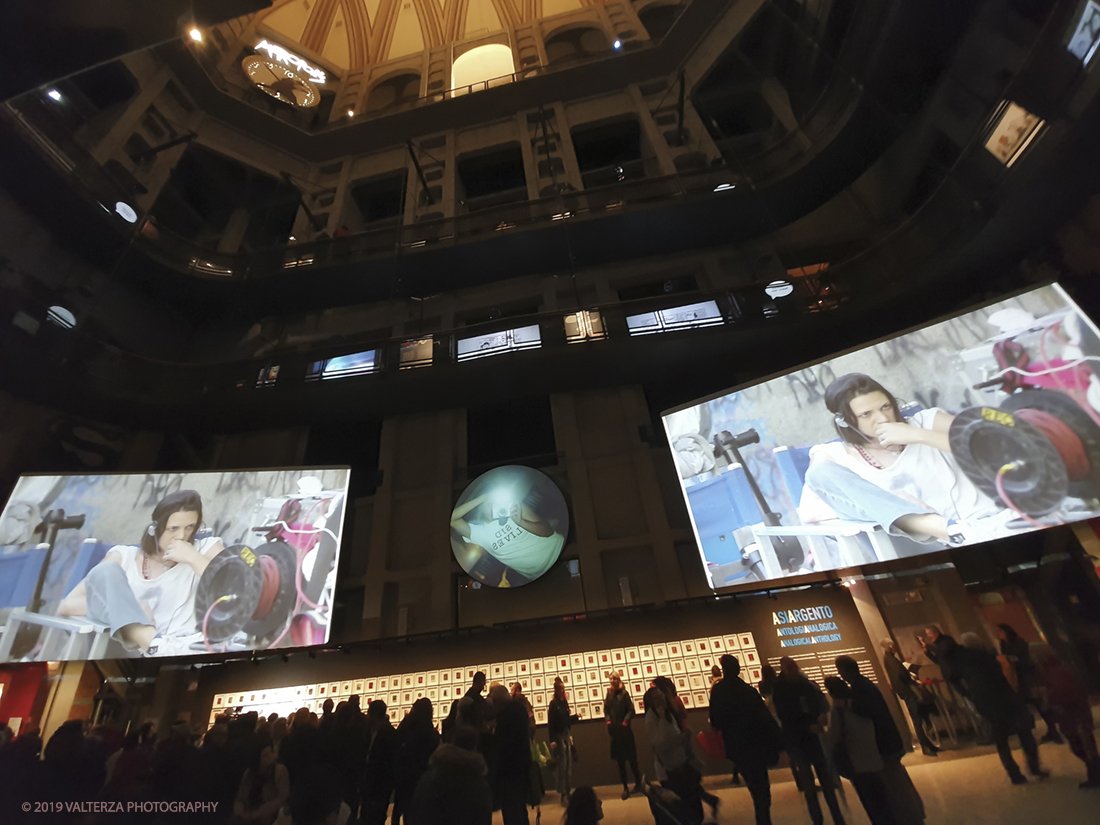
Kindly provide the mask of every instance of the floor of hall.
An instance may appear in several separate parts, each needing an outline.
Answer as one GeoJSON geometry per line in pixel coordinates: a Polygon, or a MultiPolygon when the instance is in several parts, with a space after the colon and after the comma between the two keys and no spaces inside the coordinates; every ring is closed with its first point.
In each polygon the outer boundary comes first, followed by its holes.
{"type": "MultiPolygon", "coordinates": [[[[1030,780],[1027,785],[1012,786],[992,746],[943,751],[937,759],[912,753],[903,760],[925,804],[927,825],[1032,825],[1051,821],[1063,825],[1096,825],[1100,820],[1100,790],[1079,790],[1078,785],[1085,777],[1084,764],[1071,755],[1068,747],[1045,744],[1040,749],[1042,763],[1053,774],[1047,781],[1030,780]]],[[[773,825],[809,825],[809,816],[803,799],[795,787],[789,770],[772,770],[773,825]]],[[[729,777],[707,777],[703,784],[721,800],[717,822],[723,825],[752,825],[754,818],[748,790],[729,784],[729,777]]],[[[596,789],[603,803],[603,825],[622,825],[653,822],[646,799],[636,795],[623,802],[620,787],[604,786],[596,789]]],[[[870,825],[850,783],[844,782],[847,801],[840,800],[848,825],[870,825]]],[[[559,825],[564,812],[556,792],[548,792],[542,806],[542,825],[559,825]]],[[[1015,750],[1017,762],[1024,767],[1023,753],[1015,750]]],[[[494,825],[502,824],[499,811],[494,816],[494,825]]],[[[832,822],[825,812],[825,823],[832,822]]],[[[535,824],[533,811],[529,822],[535,824]]]]}

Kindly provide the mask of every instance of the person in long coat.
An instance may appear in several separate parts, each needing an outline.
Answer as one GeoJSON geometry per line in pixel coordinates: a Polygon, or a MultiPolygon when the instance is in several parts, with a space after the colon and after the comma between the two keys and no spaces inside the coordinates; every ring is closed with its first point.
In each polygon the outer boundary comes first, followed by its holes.
{"type": "Polygon", "coordinates": [[[617,672],[611,672],[609,680],[609,690],[604,701],[604,716],[610,738],[610,757],[617,762],[623,787],[622,800],[628,799],[631,793],[628,783],[626,767],[628,762],[633,771],[635,782],[634,793],[643,793],[641,775],[638,765],[635,739],[631,723],[636,714],[632,699],[623,686],[620,676],[617,672]]]}
{"type": "Polygon", "coordinates": [[[780,733],[778,725],[758,692],[739,678],[740,663],[734,656],[727,654],[719,660],[723,670],[723,679],[715,685],[711,695],[709,714],[712,726],[722,734],[727,756],[738,767],[753,800],[756,825],[771,825],[771,795],[768,768],[778,763],[780,748],[780,733]]]}

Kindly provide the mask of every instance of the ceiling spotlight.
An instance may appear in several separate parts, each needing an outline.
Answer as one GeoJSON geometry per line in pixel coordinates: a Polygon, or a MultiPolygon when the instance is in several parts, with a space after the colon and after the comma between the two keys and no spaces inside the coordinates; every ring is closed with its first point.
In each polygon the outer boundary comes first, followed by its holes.
{"type": "Polygon", "coordinates": [[[56,102],[60,102],[62,96],[60,92],[56,89],[50,89],[47,93],[48,97],[56,102]]]}
{"type": "Polygon", "coordinates": [[[192,28],[189,32],[189,35],[192,41],[197,42],[202,42],[203,36],[200,30],[196,28],[192,28]]]}
{"type": "Polygon", "coordinates": [[[135,223],[137,220],[137,215],[134,209],[127,203],[120,201],[115,204],[115,209],[116,213],[129,223],[135,223]]]}
{"type": "Polygon", "coordinates": [[[616,39],[613,44],[613,48],[616,49],[620,49],[622,45],[621,40],[617,39],[616,39]]]}
{"type": "Polygon", "coordinates": [[[722,183],[715,187],[713,191],[716,193],[719,192],[732,190],[736,188],[735,184],[727,183],[722,183]]]}
{"type": "Polygon", "coordinates": [[[354,117],[354,110],[350,108],[347,112],[347,115],[350,119],[350,117],[354,117]]]}

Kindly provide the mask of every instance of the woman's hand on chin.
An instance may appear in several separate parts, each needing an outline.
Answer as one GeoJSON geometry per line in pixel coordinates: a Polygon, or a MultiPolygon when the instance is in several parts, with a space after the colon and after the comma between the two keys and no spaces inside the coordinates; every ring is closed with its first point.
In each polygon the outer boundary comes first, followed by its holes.
{"type": "Polygon", "coordinates": [[[174,540],[164,551],[162,557],[164,561],[176,564],[187,564],[193,567],[199,562],[203,560],[202,556],[194,547],[191,543],[180,540],[174,540]]]}

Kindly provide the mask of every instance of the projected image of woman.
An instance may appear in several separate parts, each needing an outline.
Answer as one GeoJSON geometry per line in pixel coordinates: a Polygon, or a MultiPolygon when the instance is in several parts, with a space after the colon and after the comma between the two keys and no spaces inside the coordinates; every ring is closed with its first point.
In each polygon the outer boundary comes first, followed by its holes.
{"type": "Polygon", "coordinates": [[[545,574],[557,560],[566,538],[540,513],[538,497],[530,482],[511,482],[495,479],[484,492],[459,505],[453,510],[450,525],[463,542],[459,560],[466,571],[490,586],[508,587],[529,582],[545,574]]]}
{"type": "Polygon", "coordinates": [[[57,612],[61,616],[83,616],[109,627],[112,635],[127,647],[146,656],[170,656],[191,654],[190,644],[198,640],[194,603],[198,581],[212,558],[223,550],[221,538],[210,537],[195,540],[203,521],[201,496],[193,490],[183,490],[165,497],[154,508],[138,546],[120,545],[114,547],[62,601],[57,612]]]}
{"type": "Polygon", "coordinates": [[[922,541],[939,540],[953,545],[981,541],[1005,534],[1004,519],[991,517],[1008,514],[966,477],[952,457],[947,433],[954,417],[938,408],[922,410],[907,420],[902,417],[896,397],[870,376],[854,373],[836,378],[825,391],[825,402],[841,440],[812,447],[799,514],[806,523],[837,518],[875,524],[892,533],[922,541]]]}

